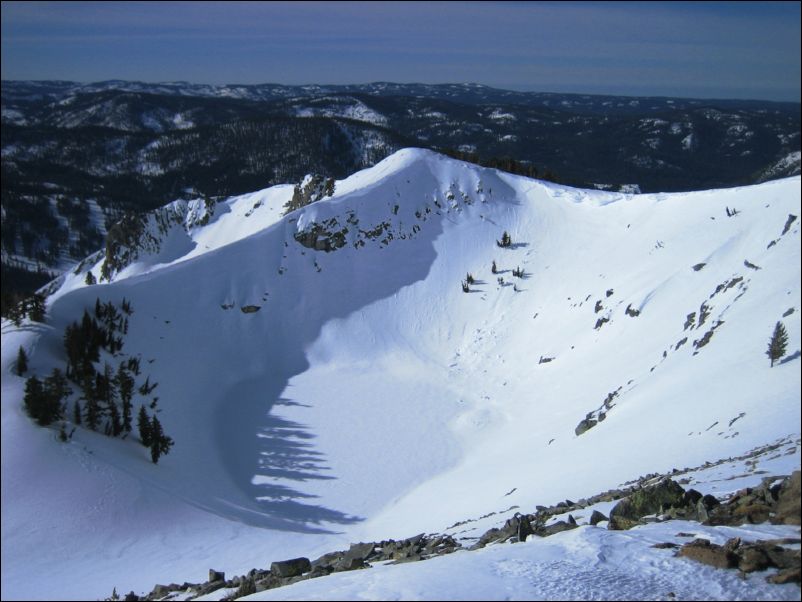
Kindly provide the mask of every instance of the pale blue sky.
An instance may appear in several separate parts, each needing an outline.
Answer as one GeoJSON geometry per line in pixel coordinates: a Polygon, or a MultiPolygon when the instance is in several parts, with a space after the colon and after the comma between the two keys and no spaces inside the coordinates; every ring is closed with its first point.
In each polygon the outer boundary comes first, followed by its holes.
{"type": "Polygon", "coordinates": [[[229,83],[338,84],[380,81],[437,83],[476,82],[498,87],[540,91],[800,101],[800,2],[622,2],[385,2],[273,2],[2,2],[2,79],[56,79],[88,82],[115,78],[150,82],[182,80],[197,83],[229,83]]]}

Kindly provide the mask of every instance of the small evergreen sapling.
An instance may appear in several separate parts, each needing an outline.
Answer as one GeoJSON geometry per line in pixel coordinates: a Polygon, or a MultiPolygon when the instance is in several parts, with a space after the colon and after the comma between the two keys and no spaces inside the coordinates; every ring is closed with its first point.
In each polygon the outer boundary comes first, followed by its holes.
{"type": "Polygon", "coordinates": [[[788,337],[787,333],[783,324],[779,320],[776,324],[766,354],[770,359],[772,368],[775,361],[783,357],[786,352],[788,337]]]}

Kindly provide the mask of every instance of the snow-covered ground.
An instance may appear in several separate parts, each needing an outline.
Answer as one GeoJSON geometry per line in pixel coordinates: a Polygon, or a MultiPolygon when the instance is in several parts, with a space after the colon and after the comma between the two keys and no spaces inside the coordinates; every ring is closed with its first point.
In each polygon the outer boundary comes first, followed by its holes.
{"type": "MultiPolygon", "coordinates": [[[[475,551],[461,551],[426,561],[395,566],[375,566],[370,569],[335,574],[248,596],[242,600],[712,600],[799,600],[799,589],[796,584],[774,585],[765,582],[767,571],[742,577],[734,570],[716,569],[684,558],[675,558],[672,550],[651,548],[655,544],[669,542],[681,545],[698,536],[722,545],[729,537],[740,537],[744,540],[769,539],[786,536],[788,530],[769,525],[747,528],[708,528],[683,520],[637,527],[634,531],[608,531],[600,527],[584,526],[546,538],[532,538],[521,544],[503,544],[475,551]],[[692,537],[676,535],[688,532],[692,537]]],[[[221,591],[200,599],[220,600],[221,591]]]]}
{"type": "MultiPolygon", "coordinates": [[[[696,466],[800,434],[800,219],[783,232],[789,214],[800,216],[800,177],[750,187],[693,193],[638,195],[572,189],[484,169],[419,149],[406,149],[336,184],[334,196],[281,217],[293,188],[279,187],[221,202],[205,225],[190,216],[199,204],[176,204],[170,210],[183,215],[163,237],[163,244],[103,284],[85,286],[85,273],[67,274],[49,301],[47,325],[2,326],[2,598],[97,598],[118,591],[148,591],[157,582],[203,581],[210,566],[234,575],[282,559],[346,548],[351,543],[443,531],[457,522],[518,506],[524,511],[608,489],[646,473],[696,466]],[[62,333],[97,297],[134,306],[124,352],[142,357],[143,370],[159,383],[160,420],[176,447],[154,467],[143,446],[78,429],[69,443],[58,443],[55,430],[38,428],[22,411],[23,380],[10,371],[20,345],[29,351],[31,372],[42,376],[64,361],[62,333]],[[327,253],[300,245],[293,236],[316,226],[343,233],[345,246],[327,253]],[[765,351],[777,320],[789,331],[787,358],[770,367],[765,351]],[[477,281],[466,295],[459,285],[469,271],[477,281]],[[579,421],[605,419],[577,437],[579,421]],[[503,250],[495,244],[506,229],[514,245],[503,250]]],[[[640,590],[625,580],[620,597],[693,596],[689,578],[657,576],[667,552],[656,549],[637,563],[639,537],[589,527],[527,544],[454,555],[411,566],[379,568],[311,581],[269,595],[315,597],[381,597],[609,597],[620,567],[634,567],[650,585],[640,590]],[[401,589],[405,574],[435,589],[401,589]],[[555,561],[565,578],[542,581],[555,561]]],[[[699,597],[787,596],[755,579],[720,578],[699,597]]],[[[643,528],[643,539],[667,537],[672,524],[643,528]]],[[[800,466],[797,444],[781,470],[800,466]]],[[[686,569],[703,579],[714,569],[686,569]]]]}

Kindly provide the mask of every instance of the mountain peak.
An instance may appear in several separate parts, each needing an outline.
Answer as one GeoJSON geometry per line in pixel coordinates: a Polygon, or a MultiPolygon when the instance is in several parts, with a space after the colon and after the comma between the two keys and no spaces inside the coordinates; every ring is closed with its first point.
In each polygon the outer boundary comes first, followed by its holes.
{"type": "MultiPolygon", "coordinates": [[[[3,547],[17,552],[4,560],[4,598],[102,597],[115,588],[142,590],[156,582],[195,580],[200,566],[244,575],[261,558],[311,557],[354,541],[377,541],[448,530],[479,518],[504,521],[514,512],[615,488],[639,475],[736,456],[783,439],[783,462],[799,464],[800,177],[730,190],[639,196],[567,188],[480,167],[413,147],[334,184],[333,194],[284,215],[296,187],[284,185],[207,204],[205,199],[170,204],[110,238],[145,242],[101,282],[89,285],[88,269],[101,280],[101,260],[88,261],[58,282],[47,304],[47,326],[3,324],[3,547]],[[9,371],[21,346],[29,352],[30,374],[44,376],[64,366],[64,330],[97,302],[119,304],[124,299],[132,306],[123,355],[103,354],[110,367],[137,355],[158,387],[159,420],[175,445],[155,468],[133,437],[121,441],[78,426],[69,442],[60,443],[56,432],[36,427],[22,410],[25,380],[9,371]],[[764,352],[778,320],[788,331],[788,355],[771,365],[764,352]],[[78,539],[90,550],[104,550],[90,562],[71,553],[78,539]],[[42,477],[55,493],[42,496],[42,477]]],[[[759,482],[762,466],[747,477],[759,482]]]]}

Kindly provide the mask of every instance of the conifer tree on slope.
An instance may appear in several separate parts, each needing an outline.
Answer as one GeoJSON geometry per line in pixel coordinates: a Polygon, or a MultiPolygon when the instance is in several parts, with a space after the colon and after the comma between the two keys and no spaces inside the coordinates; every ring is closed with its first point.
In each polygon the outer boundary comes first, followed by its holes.
{"type": "Polygon", "coordinates": [[[138,415],[137,423],[140,440],[145,447],[150,447],[152,440],[152,433],[151,422],[144,405],[141,405],[138,415]]]}
{"type": "Polygon", "coordinates": [[[151,457],[154,464],[158,463],[160,456],[168,453],[173,444],[173,439],[165,435],[158,419],[154,414],[151,424],[151,444],[150,448],[151,452],[151,457]]]}
{"type": "Polygon", "coordinates": [[[766,355],[770,358],[772,368],[775,361],[781,358],[786,352],[788,337],[786,330],[782,323],[778,321],[773,332],[766,355]]]}
{"type": "Polygon", "coordinates": [[[24,350],[20,345],[15,366],[15,371],[17,375],[21,376],[27,371],[28,367],[28,362],[27,355],[24,350]]]}

